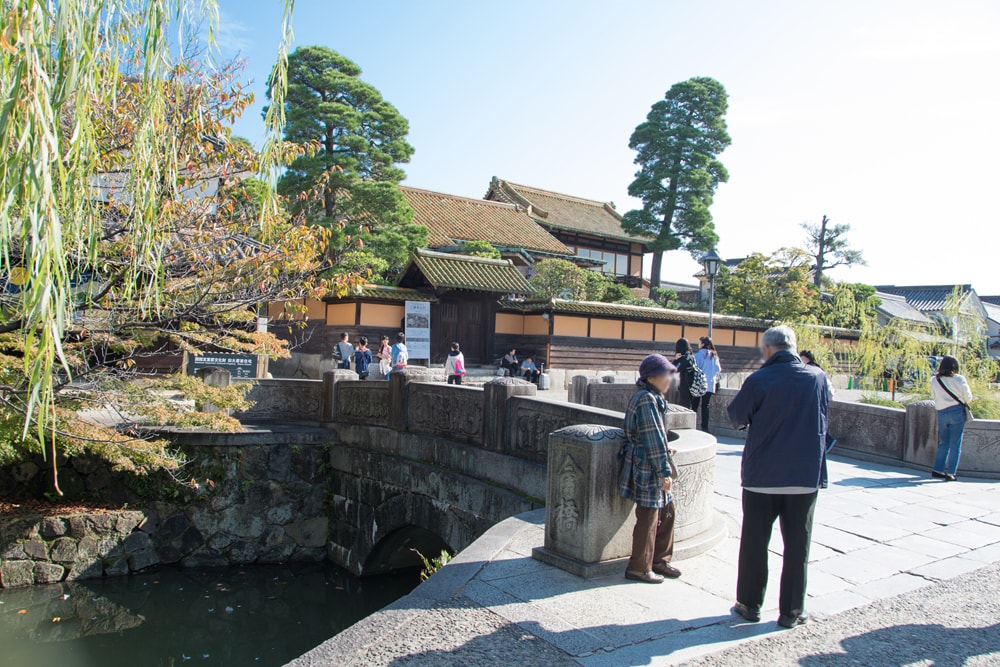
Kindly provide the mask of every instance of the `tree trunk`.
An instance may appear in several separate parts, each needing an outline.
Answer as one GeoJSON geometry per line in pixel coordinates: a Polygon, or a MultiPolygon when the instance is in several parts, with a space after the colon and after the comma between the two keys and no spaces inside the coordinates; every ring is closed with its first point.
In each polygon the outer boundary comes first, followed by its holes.
{"type": "Polygon", "coordinates": [[[652,261],[650,279],[650,290],[649,297],[653,298],[654,294],[653,290],[659,287],[661,283],[661,273],[664,251],[654,251],[652,261]]]}
{"type": "Polygon", "coordinates": [[[822,289],[822,279],[825,262],[826,244],[826,235],[827,225],[829,221],[825,214],[821,219],[820,233],[817,242],[817,246],[816,263],[814,277],[814,283],[817,288],[822,289]]]}

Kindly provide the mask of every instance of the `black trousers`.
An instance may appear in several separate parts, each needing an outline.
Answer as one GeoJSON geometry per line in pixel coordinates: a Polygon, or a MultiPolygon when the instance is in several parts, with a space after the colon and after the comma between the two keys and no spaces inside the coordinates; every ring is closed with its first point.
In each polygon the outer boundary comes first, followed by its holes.
{"type": "Polygon", "coordinates": [[[778,518],[784,545],[779,601],[779,612],[786,616],[799,616],[804,611],[809,553],[814,512],[818,493],[800,494],[764,494],[743,490],[743,514],[737,587],[737,600],[750,608],[759,609],[763,604],[768,578],[768,547],[775,519],[778,518]]]}
{"type": "Polygon", "coordinates": [[[709,432],[710,412],[710,405],[713,394],[711,391],[702,396],[700,400],[701,408],[701,429],[705,432],[709,432]]]}

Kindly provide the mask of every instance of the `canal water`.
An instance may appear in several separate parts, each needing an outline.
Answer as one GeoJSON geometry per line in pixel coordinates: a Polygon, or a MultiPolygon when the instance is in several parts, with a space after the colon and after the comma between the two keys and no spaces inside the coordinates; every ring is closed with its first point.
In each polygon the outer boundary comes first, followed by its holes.
{"type": "Polygon", "coordinates": [[[281,666],[363,618],[410,592],[419,583],[418,570],[360,580],[327,563],[196,570],[165,568],[154,573],[16,589],[0,589],[0,664],[4,667],[94,667],[281,666]]]}

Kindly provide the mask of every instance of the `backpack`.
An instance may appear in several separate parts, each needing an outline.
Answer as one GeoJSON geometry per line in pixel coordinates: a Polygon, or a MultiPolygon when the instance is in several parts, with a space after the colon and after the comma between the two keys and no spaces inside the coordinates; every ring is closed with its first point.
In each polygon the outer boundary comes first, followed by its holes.
{"type": "Polygon", "coordinates": [[[396,367],[398,368],[406,366],[408,362],[408,354],[407,350],[405,346],[400,346],[397,351],[396,356],[396,367]]]}
{"type": "Polygon", "coordinates": [[[705,395],[709,389],[706,375],[698,365],[694,363],[690,363],[690,381],[689,392],[693,398],[699,398],[705,395]]]}

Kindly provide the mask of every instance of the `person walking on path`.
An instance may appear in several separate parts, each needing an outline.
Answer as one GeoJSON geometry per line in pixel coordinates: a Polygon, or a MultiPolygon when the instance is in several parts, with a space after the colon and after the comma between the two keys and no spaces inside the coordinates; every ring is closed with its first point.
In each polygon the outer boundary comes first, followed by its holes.
{"type": "Polygon", "coordinates": [[[408,351],[405,342],[405,333],[399,332],[396,337],[396,342],[391,348],[391,362],[392,370],[400,370],[404,368],[408,365],[408,351]]]}
{"type": "Polygon", "coordinates": [[[389,337],[383,334],[380,339],[379,350],[377,356],[379,360],[379,372],[382,380],[388,380],[392,367],[392,351],[389,342],[389,337]]]}
{"type": "Polygon", "coordinates": [[[674,381],[675,367],[662,355],[654,354],[646,357],[640,364],[636,391],[629,401],[624,420],[625,441],[620,452],[619,491],[622,496],[635,502],[636,523],[634,528],[631,557],[626,568],[625,578],[648,583],[662,583],[665,577],[677,579],[682,573],[670,564],[673,555],[675,514],[672,491],[676,471],[668,445],[665,415],[667,404],[664,395],[674,381]]]}
{"type": "Polygon", "coordinates": [[[689,341],[685,338],[679,338],[675,345],[675,355],[674,362],[679,376],[678,395],[678,401],[681,406],[692,410],[697,414],[699,406],[701,393],[698,397],[693,396],[692,389],[696,372],[701,372],[692,353],[689,341]]]}
{"type": "Polygon", "coordinates": [[[349,333],[341,333],[340,340],[335,347],[335,356],[338,362],[337,369],[345,369],[349,370],[351,367],[351,360],[354,355],[354,348],[349,342],[349,333]]]}
{"type": "Polygon", "coordinates": [[[937,373],[930,383],[930,392],[935,404],[939,437],[939,443],[932,473],[933,477],[955,482],[958,468],[966,420],[971,417],[969,404],[973,399],[972,393],[967,381],[962,375],[958,374],[959,364],[956,358],[951,356],[944,356],[939,364],[937,373]]]}
{"type": "Polygon", "coordinates": [[[465,374],[466,374],[464,356],[460,350],[460,344],[457,342],[451,342],[450,351],[445,363],[445,373],[447,377],[447,384],[461,385],[465,374]]]}
{"type": "Polygon", "coordinates": [[[709,432],[710,412],[710,405],[718,384],[721,369],[721,365],[718,353],[710,337],[704,336],[699,339],[701,347],[695,355],[695,362],[705,375],[708,389],[700,399],[701,411],[701,427],[704,432],[709,432]]]}
{"type": "Polygon", "coordinates": [[[367,380],[370,372],[370,367],[373,357],[371,350],[367,347],[368,343],[368,338],[362,335],[359,339],[359,344],[354,353],[354,360],[355,368],[360,380],[367,380]]]}
{"type": "Polygon", "coordinates": [[[743,515],[739,555],[736,602],[732,611],[751,622],[759,621],[768,579],[768,547],[775,519],[779,519],[784,547],[779,599],[779,626],[790,628],[806,622],[805,605],[807,568],[814,511],[821,482],[830,395],[827,379],[819,368],[805,365],[796,354],[796,335],[788,326],[778,326],[767,330],[761,338],[765,364],[747,379],[728,408],[729,417],[736,427],[749,426],[742,457],[743,515]]]}

